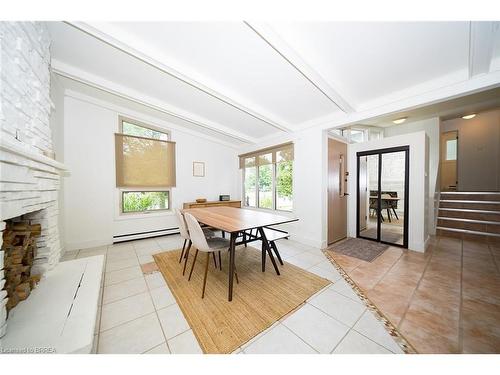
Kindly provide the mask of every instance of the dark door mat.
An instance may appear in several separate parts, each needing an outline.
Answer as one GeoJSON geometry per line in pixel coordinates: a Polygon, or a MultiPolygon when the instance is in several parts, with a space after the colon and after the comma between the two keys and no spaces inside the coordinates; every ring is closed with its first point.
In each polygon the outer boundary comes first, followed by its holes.
{"type": "Polygon", "coordinates": [[[368,240],[357,238],[349,238],[341,242],[331,245],[328,249],[334,252],[359,259],[369,262],[374,260],[386,250],[388,249],[388,245],[368,240]]]}

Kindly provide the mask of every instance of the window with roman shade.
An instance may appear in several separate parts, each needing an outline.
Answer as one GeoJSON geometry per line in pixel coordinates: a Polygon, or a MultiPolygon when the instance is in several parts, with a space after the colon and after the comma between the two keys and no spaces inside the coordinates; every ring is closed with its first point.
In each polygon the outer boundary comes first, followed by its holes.
{"type": "Polygon", "coordinates": [[[146,212],[170,209],[170,188],[176,186],[175,149],[175,142],[169,141],[169,133],[126,118],[120,117],[119,121],[121,133],[115,133],[115,140],[116,186],[120,192],[121,214],[146,212]]]}
{"type": "Polygon", "coordinates": [[[240,155],[239,156],[240,167],[243,171],[243,194],[244,198],[243,205],[249,207],[255,207],[275,210],[292,211],[293,207],[293,166],[294,150],[293,143],[287,143],[240,155]]]}
{"type": "Polygon", "coordinates": [[[122,188],[135,188],[139,187],[158,188],[163,188],[174,187],[176,184],[175,161],[175,142],[154,139],[116,133],[115,138],[116,168],[116,186],[122,188]]]}

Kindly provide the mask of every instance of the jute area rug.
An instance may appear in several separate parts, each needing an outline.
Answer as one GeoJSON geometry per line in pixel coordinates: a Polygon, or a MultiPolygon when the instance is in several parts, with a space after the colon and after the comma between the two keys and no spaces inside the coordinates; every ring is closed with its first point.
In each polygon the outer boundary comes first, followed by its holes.
{"type": "Polygon", "coordinates": [[[373,241],[357,238],[349,238],[345,240],[338,243],[332,245],[327,249],[334,252],[356,258],[366,261],[371,262],[383,253],[389,246],[385,244],[378,243],[373,241]]]}
{"type": "Polygon", "coordinates": [[[239,285],[234,279],[233,302],[228,302],[228,253],[224,250],[222,258],[223,271],[215,268],[211,257],[204,300],[201,298],[203,278],[206,258],[204,253],[200,252],[190,282],[188,276],[193,257],[191,254],[186,275],[182,277],[182,267],[178,262],[180,250],[166,252],[154,255],[154,259],[193,331],[204,353],[230,353],[270,326],[278,320],[299,306],[314,294],[332,282],[288,263],[280,267],[281,276],[277,276],[271,263],[267,258],[266,273],[261,271],[261,251],[248,246],[248,248],[237,248],[235,262],[239,280],[239,285]]]}

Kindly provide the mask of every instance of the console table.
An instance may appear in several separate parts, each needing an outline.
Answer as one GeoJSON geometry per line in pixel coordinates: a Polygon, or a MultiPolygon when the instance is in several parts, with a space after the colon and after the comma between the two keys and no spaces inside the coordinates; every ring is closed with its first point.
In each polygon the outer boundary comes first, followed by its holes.
{"type": "Polygon", "coordinates": [[[225,206],[232,207],[241,208],[241,201],[239,200],[231,200],[227,201],[209,201],[202,203],[192,202],[188,202],[183,204],[183,209],[198,208],[212,207],[225,206]]]}

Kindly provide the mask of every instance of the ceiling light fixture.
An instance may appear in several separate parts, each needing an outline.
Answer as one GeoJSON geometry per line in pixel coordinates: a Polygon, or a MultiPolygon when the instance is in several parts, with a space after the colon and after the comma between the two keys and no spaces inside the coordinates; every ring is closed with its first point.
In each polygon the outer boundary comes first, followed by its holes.
{"type": "Polygon", "coordinates": [[[407,119],[407,117],[402,117],[404,118],[401,118],[391,121],[396,124],[400,124],[404,123],[407,119]]]}
{"type": "Polygon", "coordinates": [[[474,118],[476,115],[475,113],[471,114],[462,116],[462,119],[466,119],[466,120],[474,118]]]}

